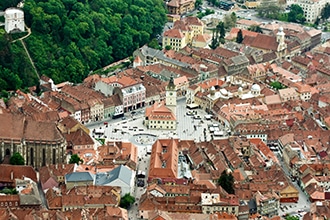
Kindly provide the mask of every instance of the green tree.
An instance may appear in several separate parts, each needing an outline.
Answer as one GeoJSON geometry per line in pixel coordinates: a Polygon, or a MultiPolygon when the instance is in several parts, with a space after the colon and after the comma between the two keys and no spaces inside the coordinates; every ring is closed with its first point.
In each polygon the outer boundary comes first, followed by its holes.
{"type": "Polygon", "coordinates": [[[289,22],[304,23],[306,19],[305,19],[303,10],[300,6],[296,4],[292,4],[291,7],[290,12],[288,14],[288,20],[289,22]]]}
{"type": "Polygon", "coordinates": [[[259,33],[263,33],[261,28],[259,27],[261,26],[253,25],[249,27],[248,30],[251,31],[259,33]]]}
{"type": "Polygon", "coordinates": [[[165,50],[171,50],[172,49],[171,45],[166,45],[165,48],[165,50]]]}
{"type": "Polygon", "coordinates": [[[321,18],[325,20],[329,18],[330,16],[330,4],[328,3],[326,3],[325,7],[322,9],[321,14],[321,18]]]}
{"type": "Polygon", "coordinates": [[[148,44],[149,47],[156,49],[161,49],[161,47],[160,47],[157,39],[155,38],[153,38],[148,44]]]}
{"type": "Polygon", "coordinates": [[[9,195],[15,195],[19,193],[17,191],[16,188],[9,188],[5,187],[4,189],[0,190],[0,193],[3,193],[9,195]]]}
{"type": "Polygon", "coordinates": [[[236,13],[234,12],[232,12],[230,16],[231,16],[231,19],[234,24],[234,26],[235,26],[237,19],[236,13]]]}
{"type": "Polygon", "coordinates": [[[283,8],[277,3],[271,0],[263,0],[259,6],[257,8],[258,15],[261,17],[264,17],[272,19],[278,19],[279,16],[281,11],[283,11],[283,8]]]}
{"type": "MultiPolygon", "coordinates": [[[[25,0],[24,8],[26,23],[32,30],[32,34],[25,40],[31,56],[40,75],[46,75],[52,78],[56,83],[69,80],[78,83],[82,81],[88,74],[92,70],[99,69],[117,60],[119,60],[131,55],[134,50],[150,41],[162,32],[166,19],[166,11],[162,0],[137,0],[133,1],[129,0],[115,0],[111,1],[99,0],[88,1],[84,0],[64,0],[60,1],[56,0],[43,1],[37,0],[25,0]]],[[[0,37],[0,64],[20,76],[31,74],[32,71],[28,71],[29,67],[27,64],[24,71],[17,71],[18,68],[12,68],[11,65],[4,65],[14,63],[9,59],[19,60],[20,56],[2,56],[1,52],[2,48],[8,51],[10,50],[10,45],[2,47],[0,37]],[[2,59],[6,59],[6,61],[1,62],[2,59]]],[[[31,77],[27,77],[27,80],[22,80],[24,86],[25,82],[30,85],[36,81],[31,77]]],[[[0,79],[0,84],[4,83],[0,79]]]]}
{"type": "Polygon", "coordinates": [[[20,153],[16,152],[11,156],[10,160],[10,164],[15,165],[23,165],[25,164],[24,159],[20,153]]]}
{"type": "Polygon", "coordinates": [[[234,12],[230,14],[227,14],[224,18],[224,25],[225,29],[229,30],[236,25],[236,22],[237,18],[235,13],[234,12]]]}
{"type": "Polygon", "coordinates": [[[240,29],[237,34],[236,41],[238,43],[242,43],[243,39],[243,34],[241,29],[240,29]]]}
{"type": "Polygon", "coordinates": [[[211,43],[209,46],[210,48],[214,50],[215,49],[219,46],[219,43],[217,34],[216,30],[213,30],[212,36],[211,43]]]}
{"type": "Polygon", "coordinates": [[[299,220],[299,217],[288,215],[285,217],[285,220],[299,220]]]}
{"type": "Polygon", "coordinates": [[[280,82],[276,81],[270,83],[271,87],[272,87],[277,90],[283,89],[284,87],[280,82]]]}
{"type": "Polygon", "coordinates": [[[226,33],[224,25],[224,22],[220,21],[222,22],[219,22],[219,23],[216,28],[217,28],[218,31],[220,35],[220,38],[224,38],[226,33]]]}
{"type": "Polygon", "coordinates": [[[121,198],[120,203],[120,207],[127,209],[128,208],[135,202],[135,198],[134,197],[129,194],[131,193],[128,193],[126,194],[121,198]]]}
{"type": "Polygon", "coordinates": [[[195,8],[198,8],[201,4],[202,6],[202,0],[196,0],[195,4],[195,8]]]}
{"type": "Polygon", "coordinates": [[[234,179],[231,173],[228,174],[225,170],[221,173],[220,179],[219,177],[218,181],[218,185],[220,185],[226,192],[230,194],[234,194],[235,193],[234,188],[234,179]]]}
{"type": "Polygon", "coordinates": [[[69,162],[70,164],[74,164],[75,163],[76,164],[83,163],[83,160],[76,154],[72,154],[74,155],[71,155],[69,162]]]}
{"type": "Polygon", "coordinates": [[[20,0],[2,0],[4,1],[0,1],[0,10],[4,10],[10,7],[17,7],[18,3],[22,1],[20,0]]]}

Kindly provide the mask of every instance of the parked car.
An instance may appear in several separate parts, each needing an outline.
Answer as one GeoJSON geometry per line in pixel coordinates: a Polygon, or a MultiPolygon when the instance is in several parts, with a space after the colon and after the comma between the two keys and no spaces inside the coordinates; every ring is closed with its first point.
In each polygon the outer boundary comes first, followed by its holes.
{"type": "Polygon", "coordinates": [[[198,115],[194,115],[194,119],[200,119],[202,118],[198,115]]]}
{"type": "Polygon", "coordinates": [[[190,110],[185,113],[189,116],[192,116],[198,113],[195,111],[190,110]]]}

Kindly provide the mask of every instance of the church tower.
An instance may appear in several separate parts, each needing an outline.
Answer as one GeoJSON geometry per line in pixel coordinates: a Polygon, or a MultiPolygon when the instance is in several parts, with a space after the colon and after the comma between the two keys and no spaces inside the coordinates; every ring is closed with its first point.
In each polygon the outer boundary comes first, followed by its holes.
{"type": "Polygon", "coordinates": [[[176,109],[177,103],[176,99],[177,99],[176,87],[174,83],[174,81],[173,74],[170,79],[169,83],[166,87],[166,106],[172,111],[175,116],[176,114],[176,109]]]}
{"type": "Polygon", "coordinates": [[[285,51],[287,47],[287,44],[285,42],[285,34],[283,30],[283,27],[280,27],[276,36],[276,40],[278,44],[277,53],[278,51],[279,57],[281,57],[285,55],[285,51]]]}

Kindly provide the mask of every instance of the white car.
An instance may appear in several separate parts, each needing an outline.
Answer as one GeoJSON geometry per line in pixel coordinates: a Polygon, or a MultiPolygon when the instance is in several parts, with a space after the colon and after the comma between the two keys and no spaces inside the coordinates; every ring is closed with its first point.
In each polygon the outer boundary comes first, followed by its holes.
{"type": "Polygon", "coordinates": [[[206,115],[203,117],[207,120],[211,120],[212,119],[212,115],[206,115]]]}

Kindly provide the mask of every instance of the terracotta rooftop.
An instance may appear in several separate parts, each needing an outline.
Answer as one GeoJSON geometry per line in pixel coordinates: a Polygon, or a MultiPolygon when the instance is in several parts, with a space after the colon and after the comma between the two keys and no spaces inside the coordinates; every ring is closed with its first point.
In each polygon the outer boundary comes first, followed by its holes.
{"type": "Polygon", "coordinates": [[[15,181],[15,179],[22,179],[25,177],[27,177],[31,179],[35,182],[37,182],[37,180],[36,171],[30,166],[10,165],[1,164],[0,166],[1,174],[1,181],[4,182],[14,183],[15,181]]]}
{"type": "Polygon", "coordinates": [[[171,121],[175,121],[176,119],[175,115],[174,114],[164,103],[165,102],[156,102],[151,106],[146,108],[146,112],[145,114],[149,119],[150,120],[160,120],[171,121]]]}
{"type": "Polygon", "coordinates": [[[63,138],[56,126],[54,122],[41,122],[28,119],[24,116],[20,115],[5,113],[6,114],[0,114],[0,138],[5,139],[9,139],[17,141],[21,141],[23,138],[27,141],[35,140],[36,141],[63,141],[63,138]]]}
{"type": "Polygon", "coordinates": [[[184,38],[184,34],[178,29],[170,29],[166,31],[163,34],[164,37],[177,38],[181,39],[184,38]]]}
{"type": "Polygon", "coordinates": [[[177,177],[178,163],[178,139],[158,139],[153,145],[151,154],[150,163],[149,178],[175,178],[177,177]]]}
{"type": "Polygon", "coordinates": [[[251,37],[251,36],[244,38],[242,43],[249,46],[258,48],[266,50],[277,51],[278,45],[278,44],[275,37],[263,34],[259,34],[255,37],[251,37]]]}

